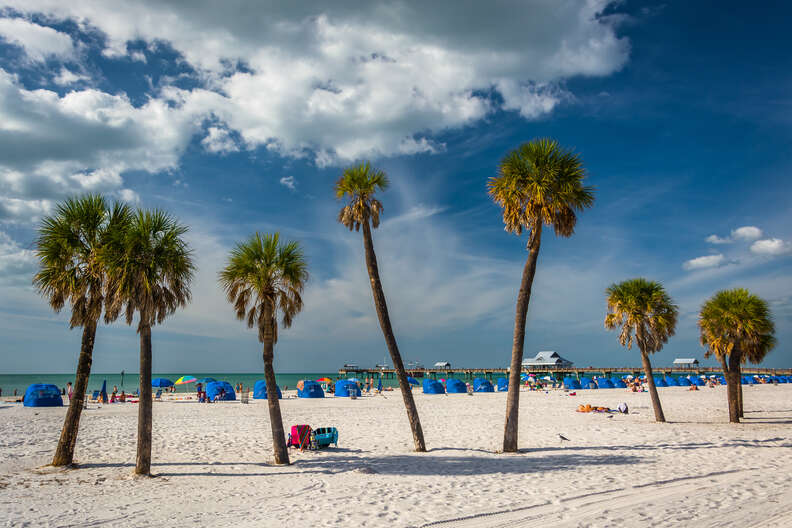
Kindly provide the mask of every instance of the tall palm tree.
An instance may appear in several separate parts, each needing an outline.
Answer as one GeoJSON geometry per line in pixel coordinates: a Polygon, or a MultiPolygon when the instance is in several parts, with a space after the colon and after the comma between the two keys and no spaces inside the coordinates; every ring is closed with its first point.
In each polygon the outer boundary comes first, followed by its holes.
{"type": "Polygon", "coordinates": [[[381,213],[383,209],[382,204],[373,196],[377,190],[384,191],[390,183],[385,172],[374,168],[366,161],[357,165],[347,168],[336,183],[335,192],[338,199],[348,198],[349,202],[340,211],[338,221],[351,230],[358,230],[363,226],[363,239],[366,265],[370,280],[374,302],[379,321],[397,377],[413,435],[414,445],[417,452],[426,451],[422,428],[413,396],[389,317],[386,301],[379,274],[377,260],[373,244],[371,229],[379,226],[381,213]]]}
{"type": "Polygon", "coordinates": [[[257,231],[250,239],[237,245],[232,251],[226,267],[220,272],[219,281],[226,293],[228,301],[233,304],[237,319],[246,321],[249,328],[257,326],[259,340],[263,345],[263,355],[268,405],[273,442],[275,464],[289,464],[289,459],[279,403],[273,362],[274,358],[274,346],[278,338],[277,318],[280,314],[284,329],[290,327],[294,318],[301,310],[303,305],[301,293],[308,278],[307,266],[299,243],[292,241],[281,245],[279,233],[261,235],[257,231]]]}
{"type": "Polygon", "coordinates": [[[606,291],[608,312],[604,320],[605,328],[610,330],[620,327],[619,341],[622,346],[626,346],[630,350],[634,342],[641,352],[643,366],[657,422],[666,422],[654,381],[649,354],[659,351],[668,340],[670,336],[674,335],[678,312],[677,307],[660,283],[641,278],[637,278],[611,285],[606,291]]]}
{"type": "Polygon", "coordinates": [[[190,298],[190,284],[194,270],[190,249],[182,237],[189,230],[165,212],[158,210],[137,211],[126,231],[113,240],[106,259],[110,281],[107,296],[106,318],[113,319],[124,313],[127,324],[131,325],[136,312],[139,318],[138,331],[140,339],[140,394],[138,420],[138,440],[135,473],[141,475],[150,475],[152,435],[152,386],[151,382],[152,360],[151,327],[162,322],[178,308],[186,305],[190,298]]]}
{"type": "Polygon", "coordinates": [[[54,214],[43,219],[40,225],[36,248],[40,268],[34,277],[33,283],[41,295],[46,297],[51,307],[58,313],[68,301],[71,306],[70,328],[83,327],[81,346],[75,377],[74,391],[64,422],[59,441],[52,462],[54,466],[71,465],[90,373],[96,328],[102,311],[107,278],[101,255],[110,234],[118,230],[123,230],[130,217],[130,211],[126,205],[116,204],[110,209],[101,195],[87,195],[77,198],[71,198],[58,205],[54,214]]]}
{"type": "Polygon", "coordinates": [[[715,355],[722,365],[727,382],[727,394],[730,422],[737,423],[742,415],[742,404],[739,394],[741,387],[741,364],[749,361],[755,363],[760,363],[775,345],[775,329],[768,304],[761,298],[742,288],[719,291],[704,303],[701,310],[698,323],[701,343],[707,348],[706,357],[715,355]]]}
{"type": "Polygon", "coordinates": [[[537,139],[523,144],[506,155],[498,167],[498,175],[489,179],[487,186],[489,194],[495,203],[502,207],[505,230],[520,236],[524,230],[529,232],[527,247],[528,253],[517,298],[503,446],[503,452],[517,452],[518,445],[519,392],[525,335],[526,318],[540,248],[543,225],[552,226],[557,236],[569,237],[573,234],[577,219],[576,211],[592,206],[594,201],[593,188],[583,185],[585,170],[579,156],[570,150],[561,147],[557,141],[549,139],[537,139]]]}

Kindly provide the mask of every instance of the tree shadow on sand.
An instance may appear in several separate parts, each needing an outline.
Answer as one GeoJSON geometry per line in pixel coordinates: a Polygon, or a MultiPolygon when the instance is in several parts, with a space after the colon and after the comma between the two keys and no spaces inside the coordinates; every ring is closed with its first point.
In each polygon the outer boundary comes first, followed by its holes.
{"type": "Polygon", "coordinates": [[[621,455],[616,456],[604,455],[561,454],[537,457],[493,455],[489,457],[471,456],[436,456],[425,454],[358,457],[339,456],[328,453],[328,456],[298,461],[299,468],[317,471],[329,471],[334,473],[352,471],[392,475],[404,475],[471,476],[487,474],[523,474],[573,470],[577,469],[581,466],[606,465],[628,465],[646,462],[644,457],[621,455]]]}
{"type": "Polygon", "coordinates": [[[712,442],[667,443],[655,444],[627,445],[583,446],[539,447],[531,449],[520,450],[528,454],[532,452],[577,451],[652,451],[660,449],[663,450],[687,450],[742,447],[765,448],[792,447],[792,443],[789,442],[779,445],[778,442],[788,440],[787,438],[779,437],[762,440],[746,440],[734,439],[729,442],[716,443],[712,442]]]}

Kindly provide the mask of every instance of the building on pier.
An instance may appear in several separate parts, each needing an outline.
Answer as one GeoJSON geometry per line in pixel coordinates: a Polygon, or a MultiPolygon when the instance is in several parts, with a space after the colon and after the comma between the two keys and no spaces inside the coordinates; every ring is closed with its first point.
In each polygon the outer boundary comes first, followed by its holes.
{"type": "Polygon", "coordinates": [[[525,359],[522,363],[523,368],[548,367],[560,367],[565,368],[572,367],[573,363],[572,362],[561,357],[557,352],[551,351],[541,351],[533,358],[525,359]]]}

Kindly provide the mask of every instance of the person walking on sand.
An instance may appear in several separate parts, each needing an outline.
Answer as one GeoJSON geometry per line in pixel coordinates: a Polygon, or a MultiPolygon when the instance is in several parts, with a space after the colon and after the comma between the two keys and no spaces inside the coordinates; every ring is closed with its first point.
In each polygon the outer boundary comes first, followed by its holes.
{"type": "Polygon", "coordinates": [[[71,401],[73,393],[73,389],[72,384],[71,382],[67,382],[66,391],[69,401],[71,401]]]}

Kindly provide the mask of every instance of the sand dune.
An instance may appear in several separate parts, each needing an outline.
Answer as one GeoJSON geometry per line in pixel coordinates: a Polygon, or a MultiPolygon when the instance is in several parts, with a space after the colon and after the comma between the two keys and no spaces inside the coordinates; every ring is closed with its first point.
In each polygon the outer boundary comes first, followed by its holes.
{"type": "Polygon", "coordinates": [[[46,467],[56,443],[65,410],[0,404],[0,516],[8,525],[93,526],[189,525],[217,520],[236,526],[281,526],[294,522],[350,526],[657,526],[671,524],[705,526],[792,526],[792,460],[792,385],[745,387],[746,424],[728,425],[724,387],[691,392],[681,386],[659,389],[669,424],[654,424],[648,395],[617,390],[581,391],[573,398],[560,391],[522,393],[520,417],[520,455],[496,455],[502,432],[506,394],[430,396],[415,393],[430,453],[415,454],[401,399],[397,393],[359,399],[281,400],[285,423],[339,427],[340,447],[317,452],[291,452],[293,465],[286,467],[269,466],[271,447],[266,405],[262,402],[203,405],[186,400],[154,404],[153,479],[134,479],[136,406],[132,404],[94,405],[84,412],[76,456],[82,468],[65,471],[46,467]],[[615,407],[621,400],[630,404],[630,415],[581,414],[574,411],[581,402],[615,407]],[[561,446],[559,432],[571,439],[561,446]]]}

